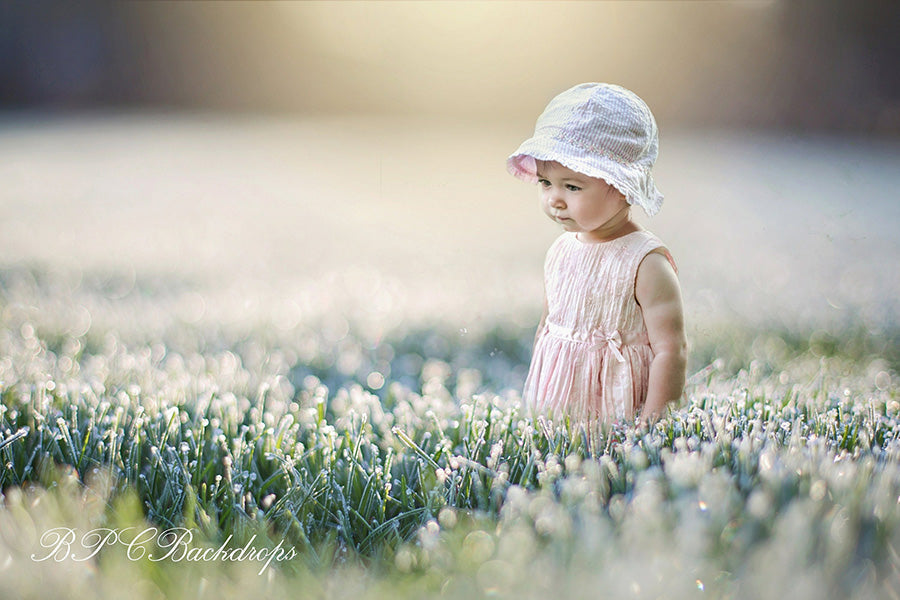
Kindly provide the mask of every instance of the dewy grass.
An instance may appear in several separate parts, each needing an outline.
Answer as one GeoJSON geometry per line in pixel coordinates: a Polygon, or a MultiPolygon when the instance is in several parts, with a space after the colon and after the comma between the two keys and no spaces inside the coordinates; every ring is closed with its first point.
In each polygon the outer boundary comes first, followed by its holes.
{"type": "MultiPolygon", "coordinates": [[[[588,432],[583,427],[532,419],[521,412],[515,387],[506,387],[527,334],[497,359],[498,330],[488,331],[475,347],[441,346],[423,334],[371,343],[348,334],[339,343],[345,358],[310,329],[278,333],[258,324],[234,332],[218,322],[127,334],[101,329],[104,312],[94,307],[96,326],[76,336],[65,333],[64,306],[27,289],[2,295],[0,344],[0,487],[5,495],[0,514],[0,572],[10,597],[33,596],[38,576],[69,597],[114,597],[125,584],[139,597],[201,597],[263,589],[271,596],[289,596],[301,587],[308,596],[508,597],[581,596],[602,589],[605,597],[769,597],[793,588],[800,597],[887,597],[900,583],[900,449],[897,375],[881,359],[799,352],[780,364],[754,362],[735,373],[712,364],[691,379],[687,402],[649,429],[619,423],[588,432]],[[149,527],[190,529],[195,547],[295,548],[296,556],[258,573],[260,564],[130,560],[121,545],[106,548],[90,560],[35,561],[43,532],[52,528],[149,527]],[[377,367],[385,385],[366,390],[366,374],[377,367]],[[26,308],[42,302],[52,307],[46,312],[26,308]],[[440,357],[430,356],[426,347],[442,347],[440,357]],[[472,372],[481,356],[484,371],[472,372]]],[[[140,297],[134,299],[154,322],[165,319],[140,297]]],[[[99,302],[88,289],[82,303],[99,302]]]]}

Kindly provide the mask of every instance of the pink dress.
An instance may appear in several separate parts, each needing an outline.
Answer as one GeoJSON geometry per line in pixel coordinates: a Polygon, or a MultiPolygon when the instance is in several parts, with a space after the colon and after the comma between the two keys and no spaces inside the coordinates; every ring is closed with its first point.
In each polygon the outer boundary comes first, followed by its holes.
{"type": "Polygon", "coordinates": [[[529,371],[524,385],[523,400],[536,414],[565,415],[584,421],[630,419],[646,400],[650,366],[653,356],[641,310],[635,299],[635,280],[639,264],[648,253],[660,249],[675,267],[671,256],[658,237],[644,229],[598,244],[581,242],[574,232],[565,232],[554,241],[547,253],[544,266],[548,313],[543,327],[537,336],[529,371]]]}

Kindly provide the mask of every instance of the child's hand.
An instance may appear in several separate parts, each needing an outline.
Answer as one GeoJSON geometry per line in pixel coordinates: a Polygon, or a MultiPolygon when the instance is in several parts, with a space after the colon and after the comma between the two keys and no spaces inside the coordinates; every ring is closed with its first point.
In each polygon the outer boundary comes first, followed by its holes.
{"type": "Polygon", "coordinates": [[[645,410],[641,410],[635,421],[636,427],[650,429],[659,421],[662,416],[660,413],[645,410]]]}

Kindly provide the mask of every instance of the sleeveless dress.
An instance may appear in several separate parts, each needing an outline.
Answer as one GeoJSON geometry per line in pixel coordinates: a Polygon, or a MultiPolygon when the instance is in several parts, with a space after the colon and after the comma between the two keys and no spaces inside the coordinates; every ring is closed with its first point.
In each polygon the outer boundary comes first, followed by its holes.
{"type": "Polygon", "coordinates": [[[660,249],[675,268],[673,259],[659,238],[644,229],[611,240],[589,244],[579,240],[574,232],[565,232],[556,239],[547,252],[544,267],[548,312],[543,328],[538,332],[529,371],[524,385],[523,400],[534,413],[558,416],[568,415],[575,421],[611,421],[632,418],[646,400],[650,366],[653,356],[641,310],[635,298],[635,280],[639,264],[648,253],[660,249]]]}

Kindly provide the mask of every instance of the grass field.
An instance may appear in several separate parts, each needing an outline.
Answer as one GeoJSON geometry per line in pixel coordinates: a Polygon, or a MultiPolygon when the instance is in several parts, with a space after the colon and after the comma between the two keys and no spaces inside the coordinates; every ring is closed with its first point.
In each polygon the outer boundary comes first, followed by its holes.
{"type": "Polygon", "coordinates": [[[686,400],[650,430],[619,424],[597,431],[529,419],[518,404],[539,306],[541,256],[556,232],[526,208],[495,160],[520,134],[470,139],[473,130],[379,129],[370,125],[186,122],[148,119],[25,124],[0,130],[0,256],[0,597],[129,598],[429,598],[880,598],[900,598],[900,350],[894,269],[900,252],[894,231],[897,150],[792,142],[749,144],[725,138],[716,157],[699,155],[706,142],[675,137],[660,168],[673,202],[652,225],[679,257],[692,346],[686,400]],[[857,205],[848,190],[864,189],[870,202],[857,205]],[[711,163],[720,180],[698,177],[711,163]]]}
{"type": "Polygon", "coordinates": [[[193,297],[189,291],[154,295],[153,282],[139,282],[121,298],[112,280],[84,276],[76,294],[92,315],[113,295],[117,309],[145,324],[119,334],[98,319],[79,331],[61,276],[22,268],[3,271],[0,375],[3,507],[0,511],[0,557],[5,597],[26,597],[51,589],[66,597],[209,597],[261,591],[275,597],[540,597],[560,592],[569,597],[777,597],[790,588],[797,597],[893,597],[900,584],[900,461],[898,380],[892,365],[859,345],[856,355],[825,345],[805,348],[769,333],[772,361],[755,359],[734,371],[743,343],[738,335],[718,340],[718,353],[733,343],[731,356],[698,370],[688,385],[688,401],[648,431],[624,424],[596,432],[526,419],[511,383],[527,358],[529,339],[501,327],[465,335],[438,327],[392,331],[373,341],[356,322],[337,332],[305,322],[284,330],[267,323],[183,322],[193,297]],[[122,540],[148,527],[189,529],[192,548],[279,548],[296,552],[289,560],[190,561],[177,546],[155,549],[159,562],[127,555],[126,544],[109,542],[94,555],[73,543],[71,556],[56,555],[45,532],[63,526],[77,532],[134,527],[122,540]]]}

